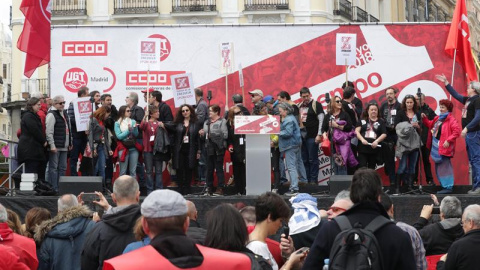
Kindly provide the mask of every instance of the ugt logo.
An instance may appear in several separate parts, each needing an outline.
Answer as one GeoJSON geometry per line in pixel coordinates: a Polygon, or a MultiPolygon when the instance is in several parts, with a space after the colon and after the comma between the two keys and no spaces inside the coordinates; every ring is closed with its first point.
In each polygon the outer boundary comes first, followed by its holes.
{"type": "Polygon", "coordinates": [[[344,50],[351,50],[351,45],[350,40],[351,42],[352,37],[349,37],[345,36],[341,38],[342,46],[341,44],[341,48],[342,52],[344,50]]]}
{"type": "Polygon", "coordinates": [[[63,78],[63,83],[66,89],[71,92],[74,93],[78,92],[79,89],[83,86],[87,85],[88,83],[88,78],[87,74],[84,70],[80,68],[75,67],[66,71],[63,78]]]}
{"type": "Polygon", "coordinates": [[[141,53],[155,53],[155,42],[143,41],[141,43],[141,53]]]}
{"type": "Polygon", "coordinates": [[[165,36],[158,34],[153,34],[155,35],[150,35],[149,38],[155,38],[159,39],[160,45],[160,61],[165,61],[170,54],[171,52],[171,46],[170,42],[165,36]]]}

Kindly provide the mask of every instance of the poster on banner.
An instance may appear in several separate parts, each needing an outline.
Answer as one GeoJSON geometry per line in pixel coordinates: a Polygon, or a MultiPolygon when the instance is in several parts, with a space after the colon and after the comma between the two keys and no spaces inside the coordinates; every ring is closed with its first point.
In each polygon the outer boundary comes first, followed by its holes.
{"type": "Polygon", "coordinates": [[[225,43],[221,43],[220,48],[221,57],[220,59],[221,63],[220,64],[220,74],[229,74],[233,72],[234,63],[233,48],[233,43],[231,42],[227,42],[225,43]]]}
{"type": "Polygon", "coordinates": [[[235,134],[278,134],[280,131],[280,117],[277,115],[258,115],[254,116],[235,116],[234,121],[235,130],[234,131],[235,134]]]}
{"type": "Polygon", "coordinates": [[[149,39],[139,40],[138,61],[138,68],[141,70],[160,70],[160,42],[158,39],[150,38],[149,39]]]}
{"type": "Polygon", "coordinates": [[[238,71],[239,75],[239,81],[240,87],[244,87],[244,82],[243,71],[242,66],[240,63],[239,65],[238,71]]]}
{"type": "Polygon", "coordinates": [[[179,107],[184,104],[195,105],[196,103],[195,95],[192,77],[191,73],[182,74],[176,75],[171,76],[172,85],[174,100],[175,107],[179,107]]]}
{"type": "Polygon", "coordinates": [[[78,98],[72,101],[73,103],[74,112],[76,124],[77,131],[84,131],[88,129],[88,126],[92,112],[92,104],[90,101],[90,97],[85,97],[81,98],[78,98]]]}
{"type": "Polygon", "coordinates": [[[338,33],[336,36],[336,65],[356,65],[356,56],[357,52],[356,47],[356,34],[352,34],[338,33]]]}

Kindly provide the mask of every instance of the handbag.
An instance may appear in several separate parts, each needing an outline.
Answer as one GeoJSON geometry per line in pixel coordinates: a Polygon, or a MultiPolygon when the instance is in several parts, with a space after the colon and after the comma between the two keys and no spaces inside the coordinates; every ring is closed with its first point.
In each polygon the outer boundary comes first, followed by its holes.
{"type": "Polygon", "coordinates": [[[323,153],[327,156],[330,156],[331,154],[331,143],[329,139],[327,137],[325,140],[324,138],[322,142],[321,143],[321,149],[323,153]]]}
{"type": "Polygon", "coordinates": [[[126,138],[125,140],[121,141],[125,148],[134,148],[136,143],[136,140],[134,138],[130,137],[126,138]]]}

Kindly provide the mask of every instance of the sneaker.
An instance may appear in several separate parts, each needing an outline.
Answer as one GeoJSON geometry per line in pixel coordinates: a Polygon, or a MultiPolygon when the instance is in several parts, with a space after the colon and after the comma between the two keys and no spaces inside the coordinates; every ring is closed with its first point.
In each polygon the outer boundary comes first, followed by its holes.
{"type": "Polygon", "coordinates": [[[212,196],[213,194],[211,188],[206,188],[205,193],[204,192],[203,196],[212,196]]]}
{"type": "Polygon", "coordinates": [[[437,194],[451,194],[452,193],[452,189],[443,189],[439,191],[438,190],[437,194]]]}
{"type": "Polygon", "coordinates": [[[166,186],[169,188],[174,187],[178,187],[177,183],[175,182],[171,182],[170,185],[166,186]]]}
{"type": "Polygon", "coordinates": [[[278,189],[275,189],[275,188],[270,191],[273,193],[278,194],[278,189]]]}
{"type": "Polygon", "coordinates": [[[298,191],[290,191],[288,192],[287,192],[283,195],[291,197],[298,195],[298,191]]]}
{"type": "Polygon", "coordinates": [[[478,189],[468,191],[468,194],[475,195],[480,195],[480,188],[476,188],[478,189]]]}
{"type": "Polygon", "coordinates": [[[213,194],[213,196],[223,196],[224,194],[223,189],[219,187],[213,194]]]}

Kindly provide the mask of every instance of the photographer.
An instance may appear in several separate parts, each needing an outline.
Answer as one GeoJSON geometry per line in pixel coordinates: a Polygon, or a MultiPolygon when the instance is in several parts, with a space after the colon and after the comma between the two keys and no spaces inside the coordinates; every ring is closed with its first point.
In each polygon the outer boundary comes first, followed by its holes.
{"type": "MultiPolygon", "coordinates": [[[[447,196],[440,202],[440,222],[427,225],[434,209],[433,205],[424,205],[418,220],[413,226],[418,230],[423,241],[426,252],[426,256],[433,255],[445,254],[454,241],[463,236],[464,232],[461,223],[462,210],[460,201],[455,196],[447,196]]],[[[436,197],[432,196],[435,201],[436,197]]]]}

